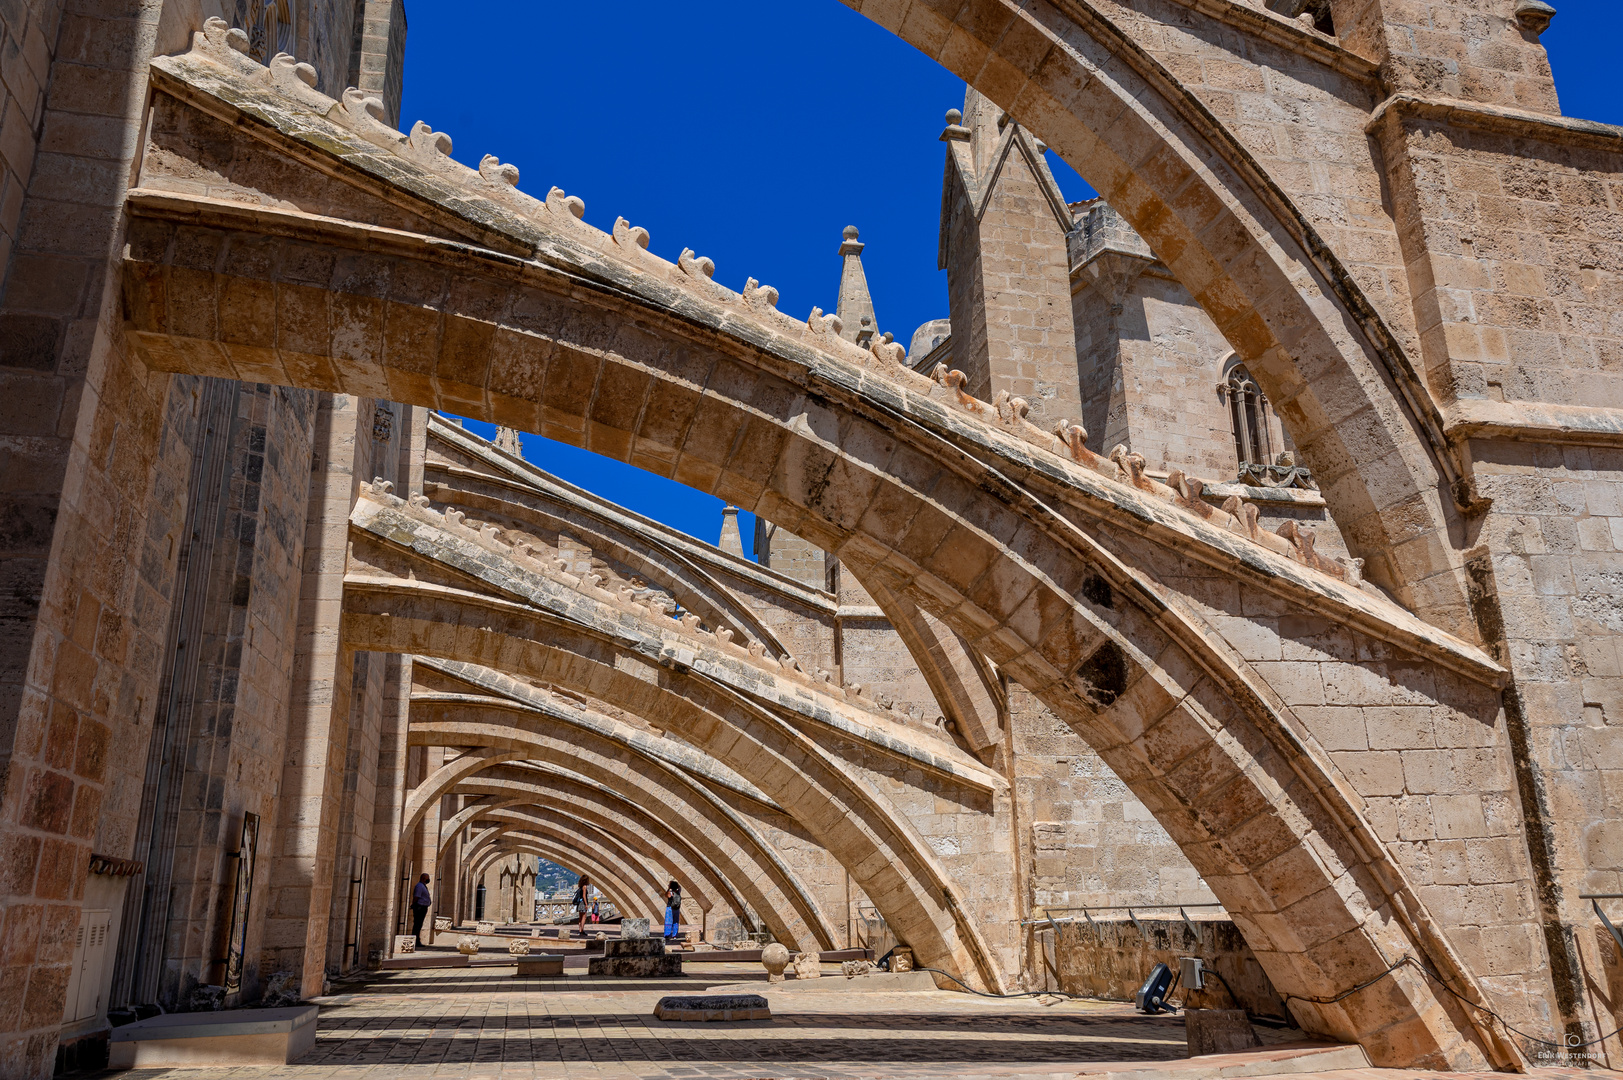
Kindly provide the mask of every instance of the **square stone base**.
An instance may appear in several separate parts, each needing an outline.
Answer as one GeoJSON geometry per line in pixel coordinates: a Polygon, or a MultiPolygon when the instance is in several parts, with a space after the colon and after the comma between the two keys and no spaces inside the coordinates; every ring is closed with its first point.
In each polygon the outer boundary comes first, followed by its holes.
{"type": "Polygon", "coordinates": [[[537,954],[518,959],[516,977],[560,977],[564,975],[564,957],[556,954],[537,954]]]}
{"type": "Polygon", "coordinates": [[[286,1065],[313,1048],[317,1029],[318,1006],[308,1005],[281,1009],[235,1010],[221,1012],[164,1014],[114,1029],[110,1037],[109,1067],[116,1069],[160,1067],[286,1065]]]}
{"type": "Polygon", "coordinates": [[[588,961],[589,974],[625,977],[658,977],[682,975],[682,956],[673,954],[662,955],[594,957],[588,961]]]}

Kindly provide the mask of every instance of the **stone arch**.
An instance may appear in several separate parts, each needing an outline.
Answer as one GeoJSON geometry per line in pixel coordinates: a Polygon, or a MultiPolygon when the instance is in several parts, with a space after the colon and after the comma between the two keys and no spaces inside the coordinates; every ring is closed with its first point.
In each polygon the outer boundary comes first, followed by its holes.
{"type": "MultiPolygon", "coordinates": [[[[1380,582],[1443,625],[1472,637],[1460,559],[1448,534],[1475,499],[1468,467],[1445,433],[1443,419],[1407,354],[1406,295],[1382,310],[1328,240],[1326,226],[1302,208],[1302,197],[1323,203],[1323,193],[1277,180],[1200,95],[1171,72],[1169,62],[1198,60],[1142,33],[1142,28],[1088,6],[1053,0],[983,0],[945,8],[874,0],[841,0],[957,74],[1044,140],[1133,226],[1249,364],[1321,485],[1333,515],[1380,582]]],[[[1272,72],[1316,106],[1316,120],[1350,128],[1357,143],[1380,92],[1372,64],[1302,32],[1319,66],[1308,77],[1272,72]]],[[[1277,51],[1263,35],[1181,7],[1170,7],[1185,35],[1235,67],[1259,69],[1258,54],[1277,51]]],[[[1379,176],[1381,162],[1368,161],[1366,177],[1379,176]]]]}
{"type": "Polygon", "coordinates": [[[519,851],[540,856],[585,874],[626,913],[644,912],[632,917],[646,917],[647,907],[640,901],[641,891],[631,886],[614,864],[582,849],[579,844],[571,845],[525,831],[517,824],[503,824],[489,829],[474,838],[472,849],[465,860],[474,881],[482,880],[483,874],[493,862],[519,851]]]}
{"type": "MultiPolygon", "coordinates": [[[[1094,564],[1109,580],[1108,616],[1094,624],[1094,658],[1110,654],[1119,684],[1085,669],[1075,688],[1090,704],[1084,713],[1071,707],[1068,718],[1166,826],[1225,904],[1259,944],[1263,964],[1381,965],[1377,937],[1397,928],[1382,911],[1359,903],[1374,890],[1413,896],[1400,868],[1383,861],[1384,849],[1363,816],[1284,717],[1289,711],[1237,654],[1219,650],[1182,608],[1100,548],[1092,547],[1094,564]],[[1343,838],[1342,862],[1333,860],[1337,848],[1303,840],[1314,835],[1343,838]],[[1137,605],[1156,596],[1154,614],[1137,605]],[[1289,962],[1269,945],[1295,955],[1289,962]]],[[[425,594],[419,579],[415,607],[426,622],[406,634],[411,651],[438,652],[422,646],[432,635],[480,627],[494,639],[454,647],[479,653],[479,662],[533,673],[557,669],[513,639],[558,640],[570,634],[551,617],[515,609],[509,601],[464,594],[425,594]],[[478,613],[429,610],[442,600],[455,608],[472,603],[478,613]]],[[[361,615],[404,606],[383,577],[354,577],[346,597],[346,620],[367,618],[360,640],[386,626],[390,635],[406,632],[406,620],[361,615]],[[367,590],[379,590],[374,600],[360,600],[367,590]]],[[[442,533],[422,547],[468,573],[486,556],[461,554],[456,538],[442,533]]],[[[1339,1025],[1337,1011],[1303,1004],[1296,1011],[1338,1030],[1341,1037],[1357,1037],[1359,1031],[1339,1025]]],[[[1424,1020],[1400,1020],[1380,1038],[1424,1038],[1424,1020]]],[[[402,538],[411,534],[399,516],[380,515],[368,528],[402,538]]],[[[1422,979],[1397,983],[1391,987],[1401,1000],[1432,996],[1422,979]]],[[[1433,952],[1459,964],[1447,942],[1410,925],[1433,952]]],[[[625,617],[617,611],[604,613],[597,634],[623,632],[625,617]]],[[[623,657],[615,657],[615,676],[579,675],[587,685],[597,678],[630,678],[623,657]]],[[[647,645],[649,670],[657,671],[662,644],[657,639],[647,645]]],[[[1363,1006],[1383,1013],[1398,1006],[1389,1000],[1363,1006]]],[[[426,581],[435,571],[419,563],[414,576],[426,581]]],[[[380,557],[357,538],[356,550],[375,560],[380,557]]],[[[1300,966],[1283,968],[1282,977],[1301,978],[1300,966]]],[[[1077,582],[1078,596],[1101,595],[1077,582]]]]}
{"type": "MultiPolygon", "coordinates": [[[[521,796],[494,797],[490,802],[482,799],[472,808],[479,812],[464,820],[472,822],[498,819],[502,812],[533,807],[549,813],[567,815],[597,835],[612,837],[615,844],[646,862],[661,866],[667,873],[683,882],[685,895],[691,896],[699,908],[708,909],[718,900],[706,886],[715,872],[693,857],[673,834],[670,838],[673,847],[662,850],[651,843],[638,843],[639,833],[613,829],[614,821],[588,812],[582,807],[550,792],[540,783],[531,793],[521,796]]],[[[441,842],[441,853],[446,852],[453,838],[448,837],[441,842]]]]}
{"type": "MultiPolygon", "coordinates": [[[[563,508],[549,509],[547,494],[552,485],[540,471],[486,451],[462,428],[431,415],[430,432],[451,447],[514,479],[493,477],[482,471],[452,470],[430,461],[426,467],[426,478],[443,477],[441,484],[424,483],[435,502],[470,512],[481,519],[491,515],[556,530],[565,524],[611,549],[617,561],[637,567],[648,580],[664,585],[686,609],[704,618],[714,627],[731,627],[740,640],[758,639],[780,658],[789,653],[769,627],[719,581],[676,551],[665,551],[656,543],[652,552],[637,552],[635,542],[649,543],[642,533],[630,537],[618,522],[572,509],[560,494],[551,495],[563,508]],[[526,484],[542,488],[542,496],[525,489],[526,484]]],[[[915,604],[874,581],[861,582],[898,633],[943,710],[976,750],[991,746],[998,738],[998,708],[992,688],[995,681],[961,639],[923,617],[915,604]]],[[[621,516],[618,511],[604,510],[607,518],[621,516]]]]}
{"type": "Polygon", "coordinates": [[[521,842],[535,849],[531,854],[540,854],[579,873],[586,873],[593,883],[604,882],[603,891],[631,901],[640,896],[640,891],[628,885],[628,880],[612,860],[602,859],[576,842],[561,842],[555,839],[523,832],[516,823],[495,824],[472,837],[463,861],[469,868],[474,880],[479,881],[494,862],[514,853],[514,845],[521,842]]]}
{"type": "MultiPolygon", "coordinates": [[[[708,859],[657,814],[605,787],[554,773],[550,775],[532,763],[521,769],[506,769],[483,773],[458,786],[454,792],[477,796],[476,802],[451,819],[453,828],[458,820],[471,820],[483,807],[503,808],[542,799],[542,805],[568,808],[631,842],[653,849],[642,852],[647,858],[661,852],[675,862],[687,893],[702,910],[720,904],[740,915],[747,909],[742,897],[708,859]]],[[[670,813],[681,813],[680,808],[664,807],[670,813]]],[[[442,851],[452,838],[442,840],[442,851]]]]}
{"type": "MultiPolygon", "coordinates": [[[[491,826],[507,835],[521,835],[539,842],[550,842],[561,850],[577,850],[579,859],[589,858],[612,871],[627,890],[627,899],[637,898],[639,912],[652,912],[656,908],[651,898],[662,894],[664,885],[659,869],[619,844],[605,832],[555,812],[547,812],[538,808],[524,807],[495,811],[486,816],[491,826]]],[[[480,849],[475,841],[475,854],[480,849]]]]}
{"type": "MultiPolygon", "coordinates": [[[[1316,592],[1333,618],[1364,619],[1368,608],[1321,582],[1094,477],[888,378],[865,371],[772,321],[749,321],[733,295],[682,287],[661,264],[608,256],[602,240],[572,240],[563,199],[545,220],[485,209],[461,217],[395,192],[389,197],[417,203],[463,246],[329,218],[300,217],[296,230],[262,207],[175,211],[176,199],[133,199],[125,294],[132,342],[152,367],[389,395],[556,436],[709,490],[802,535],[937,612],[1086,737],[1180,842],[1232,913],[1272,927],[1259,954],[1277,985],[1304,998],[1380,974],[1387,954],[1416,951],[1471,997],[1478,988],[1357,804],[1299,732],[1299,720],[1225,641],[1090,537],[1088,529],[1133,525],[1139,543],[1166,544],[1207,565],[1236,562],[1257,588],[1316,592]],[[313,285],[290,275],[311,245],[374,270],[365,287],[332,276],[313,285]],[[175,266],[198,243],[217,253],[209,267],[175,266]],[[1084,584],[1103,579],[1120,607],[1088,600],[1084,584]],[[1262,846],[1243,844],[1236,830],[1249,823],[1272,838],[1262,846]],[[344,297],[344,305],[311,306],[298,288],[344,297]],[[1240,787],[1214,803],[1211,777],[1240,787]]],[[[1293,1005],[1311,1030],[1364,1041],[1378,1061],[1470,1063],[1515,1061],[1499,1036],[1420,979],[1397,973],[1376,991],[1330,1005],[1293,1005]]],[[[1435,474],[1386,402],[1352,377],[1349,397],[1375,424],[1373,467],[1391,469],[1388,508],[1413,508],[1421,525],[1407,550],[1442,544],[1435,474]]],[[[348,597],[346,618],[366,637],[409,639],[408,626],[368,603],[393,601],[380,594],[348,597]]],[[[1395,551],[1386,510],[1359,505],[1366,473],[1315,469],[1347,479],[1348,521],[1373,516],[1374,545],[1395,551]]],[[[525,656],[530,626],[505,634],[465,627],[460,649],[525,656]]],[[[263,109],[242,136],[287,150],[300,136],[263,109]]],[[[1295,281],[1275,264],[1258,279],[1278,286],[1264,300],[1293,313],[1295,281]]],[[[358,147],[331,175],[368,170],[365,147],[336,128],[323,134],[358,147]]],[[[1229,237],[1233,207],[1220,205],[1203,224],[1229,237]]],[[[1334,336],[1335,326],[1313,320],[1304,333],[1334,336]]],[[[1160,255],[1189,283],[1161,237],[1160,255]]],[[[1332,348],[1327,363],[1347,370],[1349,359],[1332,348]]],[[[533,622],[508,611],[495,621],[533,622]]],[[[1445,596],[1426,610],[1452,610],[1445,596]]]]}
{"type": "MultiPolygon", "coordinates": [[[[623,743],[612,742],[588,727],[556,719],[501,699],[414,701],[409,741],[423,746],[450,743],[479,747],[490,765],[533,760],[556,763],[632,800],[638,796],[660,805],[683,808],[669,823],[673,831],[705,855],[705,862],[735,888],[749,910],[755,911],[781,941],[813,941],[821,948],[835,948],[835,933],[798,877],[744,820],[702,786],[662,762],[644,757],[625,758],[623,743]]],[[[422,806],[457,787],[477,783],[483,768],[446,776],[428,791],[437,791],[411,807],[420,818],[422,806]]],[[[409,833],[416,823],[408,818],[402,832],[409,833]]]]}
{"type": "MultiPolygon", "coordinates": [[[[409,652],[489,664],[581,691],[639,715],[657,715],[686,741],[713,754],[775,797],[848,869],[903,939],[909,941],[924,960],[999,985],[1001,980],[977,931],[961,922],[954,896],[959,890],[909,824],[810,742],[711,682],[679,675],[680,691],[649,680],[660,668],[633,673],[623,667],[630,659],[567,623],[506,623],[496,653],[490,651],[492,612],[471,612],[446,596],[401,606],[378,586],[346,588],[346,633],[367,639],[372,650],[409,652]],[[372,622],[368,609],[371,601],[414,611],[372,622]]],[[[456,738],[465,744],[490,746],[497,754],[534,758],[543,746],[516,723],[493,724],[471,715],[455,722],[456,738]]]]}
{"type": "MultiPolygon", "coordinates": [[[[626,512],[604,507],[601,514],[591,516],[563,505],[551,504],[510,479],[471,472],[460,472],[430,460],[425,466],[425,493],[440,502],[481,515],[493,513],[544,531],[576,531],[590,535],[618,561],[670,590],[676,601],[712,626],[732,628],[741,640],[759,640],[778,656],[788,655],[788,650],[769,625],[704,568],[644,530],[637,531],[638,522],[626,512]]],[[[553,485],[511,463],[501,464],[528,484],[545,489],[553,485]]],[[[464,434],[435,416],[430,419],[431,428],[448,440],[464,434]]]]}
{"type": "MultiPolygon", "coordinates": [[[[505,799],[483,807],[484,815],[475,820],[489,826],[515,823],[521,825],[528,819],[523,814],[533,808],[562,816],[556,807],[536,803],[527,799],[505,799]]],[[[661,865],[657,860],[648,860],[646,852],[635,852],[639,857],[636,865],[645,866],[651,861],[656,868],[683,882],[684,893],[687,894],[689,880],[700,880],[684,868],[673,863],[661,865]]],[[[585,836],[593,838],[612,837],[610,833],[592,823],[569,817],[568,821],[579,821],[585,836]]],[[[623,845],[613,844],[623,855],[630,852],[623,845]]],[[[633,869],[633,864],[622,859],[622,864],[628,871],[633,869]]],[[[646,874],[639,874],[645,885],[651,880],[646,874]]],[[[701,902],[697,905],[703,910],[709,910],[709,905],[701,902]]]]}

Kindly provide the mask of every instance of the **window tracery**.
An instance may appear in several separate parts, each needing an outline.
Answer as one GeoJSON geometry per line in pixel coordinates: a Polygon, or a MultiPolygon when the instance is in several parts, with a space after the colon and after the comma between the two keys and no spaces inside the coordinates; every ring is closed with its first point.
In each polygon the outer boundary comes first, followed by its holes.
{"type": "Polygon", "coordinates": [[[1296,465],[1294,453],[1275,446],[1268,399],[1244,366],[1230,353],[1218,390],[1229,417],[1238,465],[1238,482],[1270,487],[1283,486],[1317,490],[1307,468],[1296,465]]]}
{"type": "Polygon", "coordinates": [[[1237,458],[1243,472],[1248,465],[1269,465],[1273,456],[1267,413],[1268,405],[1266,397],[1256,384],[1243,364],[1234,364],[1228,371],[1220,389],[1229,413],[1237,458]]]}
{"type": "Polygon", "coordinates": [[[282,52],[293,53],[296,47],[294,18],[289,0],[237,0],[237,24],[243,27],[249,38],[249,56],[266,65],[275,54],[282,52]]]}

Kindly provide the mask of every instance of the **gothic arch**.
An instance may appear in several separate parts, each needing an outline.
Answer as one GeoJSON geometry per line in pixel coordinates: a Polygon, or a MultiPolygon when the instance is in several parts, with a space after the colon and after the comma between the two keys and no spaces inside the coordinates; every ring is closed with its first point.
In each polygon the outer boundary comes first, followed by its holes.
{"type": "MultiPolygon", "coordinates": [[[[540,216],[446,210],[423,183],[373,215],[400,228],[305,215],[294,225],[272,212],[136,192],[126,277],[132,341],[152,367],[369,393],[429,404],[562,438],[714,492],[818,543],[942,616],[1086,737],[1168,828],[1238,920],[1243,917],[1275,984],[1303,997],[1380,973],[1387,953],[1416,951],[1471,995],[1479,991],[1392,856],[1290,707],[1222,636],[1093,536],[1122,531],[1210,567],[1232,562],[1266,589],[1315,593],[1332,619],[1369,620],[1364,602],[1069,466],[891,379],[869,373],[769,320],[750,322],[733,295],[676,284],[677,268],[605,254],[604,242],[576,240],[561,196],[540,216]],[[293,280],[293,264],[312,245],[375,269],[369,283],[293,280]],[[1085,584],[1104,580],[1120,606],[1093,603],[1085,584]],[[187,263],[199,243],[218,254],[205,268],[187,263]],[[1270,840],[1255,846],[1239,834],[1248,823],[1270,840]]],[[[1331,443],[1356,432],[1367,441],[1347,464],[1310,460],[1354,545],[1404,570],[1407,556],[1447,551],[1445,490],[1425,443],[1356,339],[1381,325],[1327,300],[1316,266],[1273,257],[1283,242],[1256,222],[1257,199],[1242,188],[1212,196],[1220,162],[1171,153],[1164,214],[1131,186],[1157,148],[1177,141],[1133,110],[1147,107],[1088,78],[1072,88],[1114,106],[1120,138],[1148,149],[1122,164],[1121,208],[1225,330],[1302,406],[1304,440],[1331,459],[1331,443]],[[1287,349],[1313,375],[1299,388],[1287,349]],[[1330,403],[1312,397],[1324,387],[1346,392],[1330,403]]],[[[1498,1036],[1419,979],[1396,976],[1365,997],[1297,1010],[1313,1030],[1363,1040],[1379,1061],[1400,1045],[1430,1047],[1431,1061],[1513,1061],[1498,1036]]],[[[408,651],[567,664],[534,641],[539,615],[482,611],[505,631],[398,618],[395,594],[347,595],[345,620],[359,637],[408,651]]],[[[294,158],[315,153],[248,89],[233,85],[241,135],[294,158]]],[[[1422,575],[1422,609],[1446,615],[1464,612],[1452,555],[1422,575]]],[[[921,949],[969,971],[927,898],[896,896],[939,935],[921,949]]],[[[965,7],[966,41],[982,30],[1002,41],[1017,17],[990,0],[965,7]]],[[[384,168],[366,160],[364,144],[334,128],[356,151],[333,169],[375,192],[384,168]]],[[[586,662],[581,672],[635,698],[625,674],[586,662]]],[[[158,62],[156,82],[185,95],[181,64],[158,62]]],[[[428,599],[417,589],[414,604],[444,602],[447,620],[489,600],[428,599]]],[[[1417,633],[1400,612],[1374,616],[1417,633]]],[[[1009,91],[987,79],[981,88],[997,101],[1009,91]]],[[[805,786],[792,767],[772,775],[805,786]]]]}
{"type": "Polygon", "coordinates": [[[515,853],[533,854],[588,875],[592,884],[600,888],[622,911],[635,917],[648,917],[646,903],[642,901],[640,891],[630,886],[620,868],[575,844],[567,844],[525,831],[518,825],[507,824],[492,827],[474,838],[472,848],[464,860],[473,881],[479,881],[492,863],[515,853]]]}
{"type": "Polygon", "coordinates": [[[638,847],[645,857],[656,858],[659,853],[674,861],[686,892],[703,909],[719,904],[739,914],[745,910],[744,900],[714,865],[679,833],[669,827],[657,811],[678,815],[682,809],[654,803],[652,811],[605,787],[546,773],[538,766],[527,764],[523,769],[510,768],[483,773],[458,786],[453,792],[476,797],[474,802],[452,818],[441,847],[444,852],[459,821],[469,821],[486,807],[494,809],[531,803],[570,810],[638,847]]]}
{"type": "MultiPolygon", "coordinates": [[[[1445,433],[1443,418],[1408,357],[1415,342],[1407,295],[1383,296],[1380,269],[1346,263],[1334,244],[1333,190],[1297,179],[1245,145],[1213,107],[1233,93],[1174,75],[1205,62],[1258,71],[1266,59],[1293,55],[1267,39],[1283,35],[1314,62],[1309,72],[1286,62],[1268,67],[1280,109],[1309,103],[1317,125],[1334,131],[1361,185],[1376,185],[1383,168],[1363,134],[1379,90],[1374,64],[1266,13],[1222,12],[1165,2],[1131,22],[1074,0],[980,0],[950,5],[841,0],[957,74],[1042,138],[1123,216],[1203,307],[1273,399],[1355,552],[1370,560],[1374,577],[1441,625],[1473,636],[1459,554],[1448,533],[1459,526],[1459,509],[1476,501],[1467,466],[1445,433]]],[[[1391,247],[1389,271],[1403,273],[1389,222],[1377,240],[1391,247]]]]}
{"type": "MultiPolygon", "coordinates": [[[[780,941],[813,941],[821,948],[835,948],[835,933],[798,877],[745,821],[690,778],[656,760],[627,758],[622,744],[611,742],[595,731],[500,699],[429,700],[414,700],[409,742],[419,745],[456,744],[480,748],[490,765],[532,760],[557,764],[625,796],[683,810],[669,821],[673,830],[706,856],[706,860],[765,921],[780,941]]],[[[425,800],[414,801],[412,811],[420,818],[420,806],[456,789],[476,786],[487,769],[483,766],[435,782],[425,800]]],[[[409,833],[416,821],[408,817],[401,832],[409,833]]]]}
{"type": "MultiPolygon", "coordinates": [[[[1298,732],[1300,724],[1240,655],[1215,651],[1212,642],[1167,594],[1158,616],[1146,616],[1129,598],[1150,587],[1113,559],[1101,559],[1114,596],[1106,626],[1124,678],[1107,700],[1069,718],[1166,826],[1251,938],[1265,966],[1286,961],[1267,946],[1281,941],[1280,931],[1302,918],[1290,951],[1315,964],[1384,964],[1377,950],[1360,962],[1347,955],[1397,928],[1381,912],[1392,900],[1357,914],[1359,892],[1346,896],[1347,884],[1402,895],[1410,888],[1396,864],[1384,863],[1380,841],[1298,732]],[[1322,861],[1328,852],[1309,836],[1346,837],[1345,862],[1322,861]],[[1335,912],[1332,906],[1352,901],[1353,911],[1335,912]]],[[[623,635],[629,625],[620,611],[606,612],[587,634],[548,614],[516,609],[507,600],[434,592],[425,584],[437,575],[431,566],[415,562],[408,606],[382,571],[390,558],[363,534],[388,535],[469,574],[486,559],[449,534],[413,536],[401,515],[358,509],[355,552],[371,569],[356,571],[346,595],[346,622],[371,649],[373,632],[403,637],[409,651],[458,656],[550,680],[572,680],[607,701],[604,686],[618,681],[630,695],[620,707],[677,718],[709,689],[659,667],[662,643],[653,639],[643,654],[650,673],[639,679],[628,655],[604,648],[603,635],[623,635]],[[652,705],[652,684],[683,683],[681,703],[652,705]],[[589,652],[593,660],[546,656],[574,636],[569,652],[589,652]],[[417,620],[362,614],[410,607],[417,620]]],[[[889,919],[907,934],[919,916],[892,909],[870,889],[889,919]]],[[[1429,948],[1458,964],[1448,945],[1414,927],[1429,948]]],[[[1430,995],[1430,987],[1418,979],[1403,986],[1403,994],[1430,995]]],[[[703,748],[714,736],[713,728],[683,735],[703,748]]],[[[1326,1027],[1337,1021],[1335,1011],[1319,1010],[1326,1027]]],[[[844,862],[850,853],[823,841],[844,862]]],[[[575,605],[577,619],[592,605],[575,605]]]]}
{"type": "MultiPolygon", "coordinates": [[[[650,913],[657,909],[652,898],[663,895],[666,879],[661,878],[660,869],[618,843],[602,830],[570,819],[565,815],[537,808],[525,807],[495,811],[486,816],[492,831],[498,831],[505,835],[521,835],[539,842],[551,843],[560,849],[578,851],[577,859],[589,858],[614,873],[617,881],[628,889],[628,898],[637,898],[639,913],[650,913]]],[[[473,855],[480,850],[479,840],[474,841],[473,855]]]]}

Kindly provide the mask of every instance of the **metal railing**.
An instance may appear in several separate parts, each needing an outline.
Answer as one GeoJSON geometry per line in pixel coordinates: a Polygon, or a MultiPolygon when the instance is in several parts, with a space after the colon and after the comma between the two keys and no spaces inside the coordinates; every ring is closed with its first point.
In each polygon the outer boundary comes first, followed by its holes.
{"type": "Polygon", "coordinates": [[[1055,917],[1056,912],[1081,912],[1084,920],[1098,933],[1098,924],[1092,917],[1091,912],[1120,911],[1125,910],[1129,919],[1141,934],[1145,933],[1143,925],[1137,916],[1136,911],[1176,910],[1190,932],[1198,936],[1199,931],[1184,909],[1222,908],[1223,904],[1216,902],[1195,903],[1079,905],[1075,906],[1044,908],[1044,917],[1021,921],[1021,927],[1034,926],[1055,929],[1062,924],[1071,924],[1080,921],[1075,917],[1055,917]]]}

